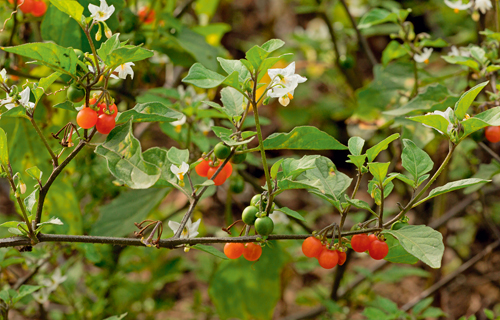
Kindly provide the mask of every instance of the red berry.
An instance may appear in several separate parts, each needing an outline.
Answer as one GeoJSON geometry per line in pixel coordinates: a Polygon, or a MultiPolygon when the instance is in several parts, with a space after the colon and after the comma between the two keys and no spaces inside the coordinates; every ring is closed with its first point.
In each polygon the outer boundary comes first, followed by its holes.
{"type": "MultiPolygon", "coordinates": [[[[35,0],[24,0],[23,4],[19,6],[19,8],[23,13],[28,14],[26,13],[31,13],[34,7],[35,2],[33,1],[35,0]]],[[[23,1],[18,1],[18,3],[21,3],[23,1]]]]}
{"type": "Polygon", "coordinates": [[[337,251],[325,248],[321,253],[318,258],[318,263],[319,261],[320,266],[326,269],[331,269],[335,267],[338,264],[339,258],[337,251]]]}
{"type": "Polygon", "coordinates": [[[343,265],[345,262],[347,257],[346,256],[346,252],[342,252],[337,250],[338,258],[339,259],[338,262],[339,265],[343,265]]]}
{"type": "Polygon", "coordinates": [[[352,237],[351,242],[351,246],[354,251],[359,252],[364,252],[368,249],[370,242],[368,235],[364,234],[357,234],[352,237]]]}
{"type": "Polygon", "coordinates": [[[85,107],[79,111],[76,119],[79,126],[85,129],[89,129],[96,125],[98,118],[97,112],[90,108],[85,107]]]}
{"type": "Polygon", "coordinates": [[[201,160],[202,160],[195,168],[196,173],[201,177],[207,177],[208,170],[210,169],[209,162],[207,161],[202,158],[198,159],[201,160]]]}
{"type": "Polygon", "coordinates": [[[302,245],[302,251],[304,255],[310,258],[315,257],[317,258],[320,255],[324,248],[320,240],[316,238],[311,236],[304,240],[304,241],[302,245]]]}
{"type": "Polygon", "coordinates": [[[153,22],[155,18],[155,12],[154,10],[147,7],[142,7],[139,11],[138,13],[140,21],[144,22],[145,24],[149,24],[153,22]]]}
{"type": "Polygon", "coordinates": [[[233,168],[231,163],[229,162],[224,166],[224,171],[225,169],[227,177],[228,179],[231,175],[233,171],[233,168]]]}
{"type": "Polygon", "coordinates": [[[377,240],[376,240],[371,243],[370,242],[369,250],[369,254],[372,258],[376,260],[380,260],[387,256],[389,249],[387,243],[383,241],[377,240]]]}
{"type": "Polygon", "coordinates": [[[485,129],[485,135],[486,139],[492,143],[495,143],[500,142],[500,126],[490,126],[485,129]]]}
{"type": "Polygon", "coordinates": [[[259,259],[262,253],[262,247],[259,245],[252,243],[246,243],[245,246],[243,253],[244,258],[249,261],[255,261],[259,259]]]}
{"type": "Polygon", "coordinates": [[[240,257],[243,254],[245,247],[243,243],[226,243],[224,247],[224,252],[226,256],[230,259],[236,259],[240,257]]]}
{"type": "MultiPolygon", "coordinates": [[[[109,106],[110,115],[112,115],[115,119],[118,113],[117,106],[114,104],[113,104],[109,106]]],[[[100,105],[99,103],[99,108],[98,113],[99,115],[104,114],[105,114],[106,106],[106,104],[105,103],[101,103],[100,105]]],[[[90,101],[89,102],[90,104],[90,101]]],[[[95,101],[94,102],[95,104],[95,101]]]]}
{"type": "Polygon", "coordinates": [[[377,236],[375,234],[371,234],[368,236],[369,240],[370,243],[376,240],[378,240],[377,236]]]}
{"type": "Polygon", "coordinates": [[[43,1],[36,1],[33,5],[33,7],[31,13],[36,17],[40,17],[44,15],[47,10],[47,6],[45,2],[43,1]]]}
{"type": "Polygon", "coordinates": [[[103,114],[99,116],[96,124],[96,128],[99,133],[104,134],[109,134],[109,133],[115,126],[115,118],[111,115],[103,114]]]}
{"type": "MultiPolygon", "coordinates": [[[[227,176],[227,172],[224,169],[219,172],[219,174],[213,180],[215,185],[218,186],[222,185],[226,180],[227,176]]],[[[218,168],[219,167],[210,167],[207,172],[207,178],[210,179],[211,179],[213,175],[214,175],[218,168]]]]}

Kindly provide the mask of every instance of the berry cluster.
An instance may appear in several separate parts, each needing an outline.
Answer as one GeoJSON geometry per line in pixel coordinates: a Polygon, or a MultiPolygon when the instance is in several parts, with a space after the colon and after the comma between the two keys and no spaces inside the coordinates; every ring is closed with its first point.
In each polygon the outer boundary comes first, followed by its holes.
{"type": "MultiPolygon", "coordinates": [[[[16,0],[16,4],[20,6],[18,8],[25,14],[31,14],[36,17],[40,17],[44,15],[46,13],[47,9],[47,5],[44,1],[40,0],[16,0]]],[[[9,3],[13,4],[15,0],[7,0],[10,2],[9,3]]]]}
{"type": "Polygon", "coordinates": [[[389,251],[389,248],[386,242],[381,240],[374,234],[369,235],[363,234],[354,235],[351,239],[351,246],[354,251],[359,252],[365,252],[368,250],[369,255],[376,260],[380,260],[386,257],[389,251]]]}
{"type": "Polygon", "coordinates": [[[115,119],[118,113],[117,108],[115,104],[110,105],[108,111],[106,104],[102,103],[97,104],[96,97],[89,100],[89,106],[86,106],[79,111],[76,119],[79,126],[84,129],[89,129],[95,126],[97,131],[102,134],[108,134],[115,126],[115,119]],[[95,106],[97,105],[97,109],[95,106]]]}
{"type": "Polygon", "coordinates": [[[139,19],[142,22],[146,24],[151,24],[155,19],[156,15],[154,9],[146,7],[142,7],[139,11],[138,13],[139,19]]]}
{"type": "MultiPolygon", "coordinates": [[[[250,200],[250,205],[243,210],[242,215],[242,219],[244,223],[250,226],[254,226],[257,233],[262,236],[267,236],[273,232],[274,228],[274,223],[272,219],[266,215],[265,210],[267,203],[262,195],[258,194],[250,200]]],[[[271,210],[275,207],[273,202],[271,210]]]]}
{"type": "Polygon", "coordinates": [[[313,236],[311,236],[304,240],[302,247],[302,251],[304,255],[310,258],[317,258],[320,265],[322,267],[325,269],[331,269],[337,265],[343,265],[346,260],[346,251],[342,248],[335,249],[335,245],[331,249],[326,242],[324,243],[319,239],[313,236]]]}
{"type": "MultiPolygon", "coordinates": [[[[211,180],[217,170],[222,164],[224,160],[228,158],[231,153],[230,147],[221,142],[217,144],[214,148],[214,156],[219,160],[207,160],[203,158],[199,158],[200,163],[195,167],[195,170],[199,176],[206,177],[211,180]]],[[[233,171],[233,168],[231,163],[236,164],[242,163],[246,158],[246,153],[241,154],[237,154],[232,156],[231,162],[228,162],[215,178],[213,180],[215,185],[218,186],[222,185],[231,175],[233,171]]]]}
{"type": "Polygon", "coordinates": [[[245,243],[247,244],[239,243],[226,243],[224,247],[224,252],[226,256],[230,259],[238,259],[242,254],[244,258],[249,261],[255,261],[259,259],[262,253],[262,248],[260,245],[253,243],[245,243]]]}

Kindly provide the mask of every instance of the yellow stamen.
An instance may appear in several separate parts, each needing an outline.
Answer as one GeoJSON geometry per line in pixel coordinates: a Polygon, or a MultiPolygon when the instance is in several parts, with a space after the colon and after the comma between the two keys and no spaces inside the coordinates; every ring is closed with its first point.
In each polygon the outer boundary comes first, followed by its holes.
{"type": "Polygon", "coordinates": [[[455,8],[454,11],[455,13],[459,13],[459,9],[457,8],[455,8]]]}
{"type": "Polygon", "coordinates": [[[294,98],[292,94],[290,93],[287,94],[289,99],[292,100],[294,98]]]}
{"type": "Polygon", "coordinates": [[[175,131],[178,133],[181,131],[181,127],[183,126],[179,125],[178,125],[175,127],[175,131]]]}
{"type": "Polygon", "coordinates": [[[179,180],[183,181],[182,180],[184,179],[184,175],[181,173],[179,173],[179,180]]]}
{"type": "Polygon", "coordinates": [[[427,59],[423,62],[426,64],[430,63],[429,62],[429,59],[427,59]]]}
{"type": "Polygon", "coordinates": [[[203,131],[203,135],[207,136],[209,132],[210,131],[203,131]]]}

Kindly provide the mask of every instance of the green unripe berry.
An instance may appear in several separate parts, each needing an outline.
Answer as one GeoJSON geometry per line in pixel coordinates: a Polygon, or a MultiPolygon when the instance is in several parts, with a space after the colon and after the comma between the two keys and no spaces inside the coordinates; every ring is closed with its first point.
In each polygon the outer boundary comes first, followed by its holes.
{"type": "Polygon", "coordinates": [[[238,194],[243,192],[245,185],[245,183],[242,177],[240,176],[236,176],[235,178],[231,179],[230,184],[230,189],[233,193],[238,194]]]}
{"type": "Polygon", "coordinates": [[[245,224],[250,225],[254,225],[255,222],[257,218],[257,216],[256,216],[259,211],[258,208],[257,208],[253,206],[249,206],[245,208],[242,213],[242,219],[245,224]]]}
{"type": "Polygon", "coordinates": [[[67,98],[72,102],[78,102],[82,101],[85,96],[85,90],[74,85],[72,85],[68,88],[67,93],[67,98]]]}
{"type": "Polygon", "coordinates": [[[230,155],[231,151],[230,147],[226,146],[223,142],[219,142],[214,148],[214,152],[215,156],[219,159],[225,159],[230,155]]]}
{"type": "Polygon", "coordinates": [[[254,195],[251,200],[250,203],[253,206],[258,207],[261,201],[261,195],[259,194],[255,195],[254,195]]]}
{"type": "Polygon", "coordinates": [[[239,164],[245,161],[247,156],[247,154],[246,153],[242,153],[240,154],[236,154],[232,156],[231,162],[234,164],[239,164]]]}
{"type": "Polygon", "coordinates": [[[266,216],[267,217],[257,218],[255,222],[255,228],[256,232],[262,236],[267,236],[272,233],[272,232],[274,228],[274,223],[270,217],[266,216]]]}
{"type": "Polygon", "coordinates": [[[82,51],[79,49],[74,49],[74,51],[78,59],[78,60],[83,61],[84,57],[84,55],[83,51],[82,51]]]}
{"type": "Polygon", "coordinates": [[[391,229],[392,230],[398,230],[404,227],[410,225],[407,222],[397,221],[396,222],[392,224],[391,229]]]}

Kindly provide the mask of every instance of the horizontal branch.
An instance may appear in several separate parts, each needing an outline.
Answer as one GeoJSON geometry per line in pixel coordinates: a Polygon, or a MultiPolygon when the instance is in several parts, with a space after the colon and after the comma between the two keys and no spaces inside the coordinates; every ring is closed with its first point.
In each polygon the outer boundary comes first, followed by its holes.
{"type": "MultiPolygon", "coordinates": [[[[107,237],[103,236],[74,235],[39,234],[38,237],[39,242],[56,242],[83,243],[106,244],[125,246],[144,246],[140,239],[134,238],[107,237]]],[[[186,245],[222,243],[233,242],[258,242],[257,238],[262,236],[254,235],[256,236],[228,237],[208,237],[192,238],[188,239],[184,238],[172,238],[160,240],[159,247],[166,248],[172,249],[179,246],[186,245]]],[[[31,245],[31,239],[24,237],[12,237],[0,239],[0,247],[26,246],[31,245]]],[[[295,235],[269,235],[267,240],[303,240],[310,236],[310,234],[299,234],[295,235]]],[[[347,232],[343,233],[344,236],[379,231],[381,229],[375,228],[347,232]]]]}

